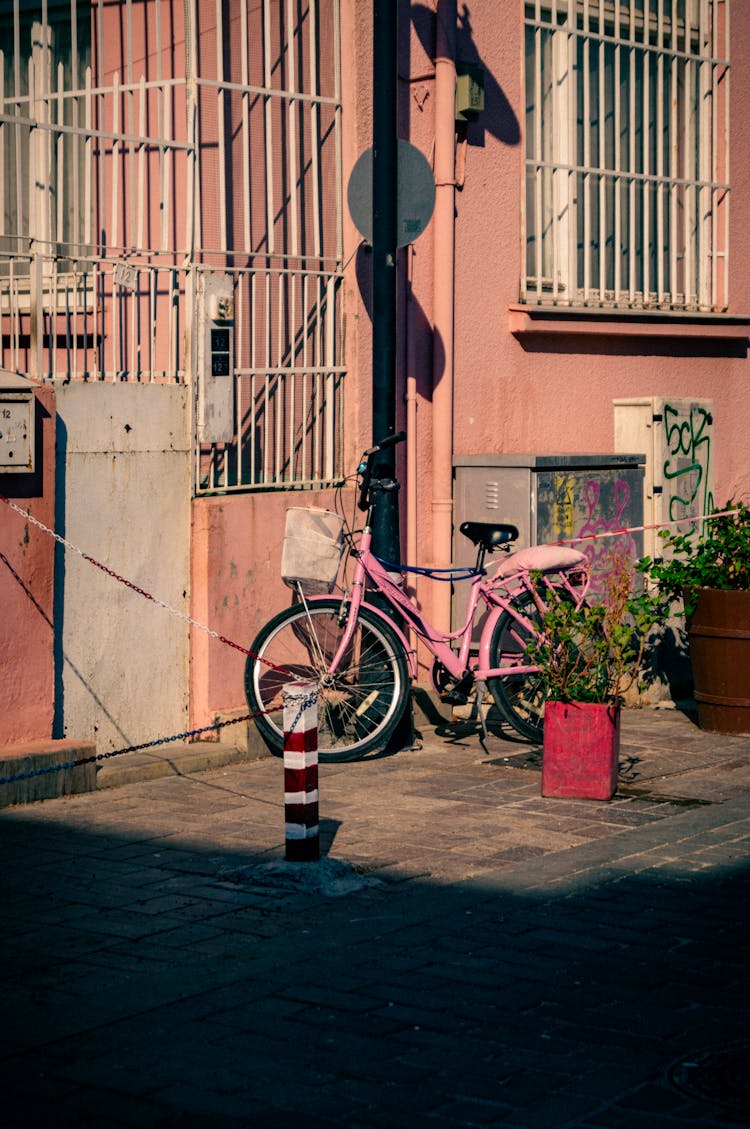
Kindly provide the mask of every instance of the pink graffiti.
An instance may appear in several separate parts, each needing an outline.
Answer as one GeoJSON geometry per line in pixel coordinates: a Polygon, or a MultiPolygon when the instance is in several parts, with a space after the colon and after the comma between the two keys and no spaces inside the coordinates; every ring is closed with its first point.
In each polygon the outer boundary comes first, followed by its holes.
{"type": "MultiPolygon", "coordinates": [[[[624,520],[623,515],[630,498],[630,487],[626,481],[616,480],[614,487],[615,515],[608,520],[603,513],[599,512],[601,487],[599,482],[592,480],[585,484],[584,491],[588,513],[586,520],[578,531],[578,536],[584,538],[602,534],[623,531],[624,520]]],[[[629,562],[636,557],[636,546],[632,537],[628,532],[627,536],[618,537],[614,543],[606,539],[586,543],[580,546],[581,550],[587,557],[592,578],[592,590],[600,592],[605,588],[607,576],[615,569],[615,557],[626,558],[629,562]]]]}

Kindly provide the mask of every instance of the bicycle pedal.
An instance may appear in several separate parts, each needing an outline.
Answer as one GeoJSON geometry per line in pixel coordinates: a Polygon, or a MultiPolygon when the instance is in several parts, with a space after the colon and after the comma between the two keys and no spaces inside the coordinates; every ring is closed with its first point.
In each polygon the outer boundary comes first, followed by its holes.
{"type": "Polygon", "coordinates": [[[464,692],[458,689],[453,689],[444,692],[441,696],[441,700],[443,703],[455,705],[466,705],[468,701],[468,695],[464,692]]]}

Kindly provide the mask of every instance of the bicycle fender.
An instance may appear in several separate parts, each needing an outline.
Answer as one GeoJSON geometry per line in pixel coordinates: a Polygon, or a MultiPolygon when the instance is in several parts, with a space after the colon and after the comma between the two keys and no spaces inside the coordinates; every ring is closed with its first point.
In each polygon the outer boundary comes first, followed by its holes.
{"type": "MultiPolygon", "coordinates": [[[[403,648],[406,655],[409,669],[410,677],[415,680],[417,676],[416,654],[399,625],[386,613],[379,608],[363,600],[361,606],[385,623],[396,635],[403,648]]],[[[322,599],[330,599],[330,596],[309,596],[305,600],[311,605],[322,599]]]]}

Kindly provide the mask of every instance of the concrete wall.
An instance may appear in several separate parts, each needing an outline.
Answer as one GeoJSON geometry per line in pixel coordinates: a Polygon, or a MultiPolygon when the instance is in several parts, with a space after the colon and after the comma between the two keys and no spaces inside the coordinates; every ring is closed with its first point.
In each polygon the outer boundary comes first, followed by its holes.
{"type": "MultiPolygon", "coordinates": [[[[189,390],[185,386],[73,383],[58,387],[58,422],[57,529],[74,545],[116,573],[186,615],[189,608],[190,468],[189,390]]],[[[184,731],[188,720],[188,625],[73,552],[58,550],[55,571],[56,688],[53,736],[94,741],[100,752],[184,731]]]]}
{"type": "MultiPolygon", "coordinates": [[[[0,745],[11,745],[51,737],[54,685],[53,580],[54,539],[4,503],[0,502],[0,745]]],[[[0,474],[0,493],[49,528],[54,528],[55,482],[55,395],[52,387],[35,388],[36,408],[36,460],[33,474],[0,474]]]]}

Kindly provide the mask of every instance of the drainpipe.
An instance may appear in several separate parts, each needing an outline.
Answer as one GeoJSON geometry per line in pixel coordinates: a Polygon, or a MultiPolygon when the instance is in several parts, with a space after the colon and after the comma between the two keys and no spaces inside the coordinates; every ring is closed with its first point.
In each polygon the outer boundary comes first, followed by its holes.
{"type": "MultiPolygon", "coordinates": [[[[455,88],[456,78],[455,55],[457,12],[457,0],[438,0],[435,71],[435,172],[436,192],[434,216],[433,388],[432,393],[433,445],[432,555],[434,567],[449,567],[452,554],[452,488],[454,351],[455,195],[455,88]]],[[[446,631],[450,629],[450,584],[434,584],[433,607],[434,626],[446,631]]]]}
{"type": "Polygon", "coordinates": [[[417,480],[418,453],[417,446],[417,380],[416,375],[418,358],[416,354],[414,324],[415,301],[413,291],[414,251],[413,244],[408,244],[405,249],[406,261],[406,315],[404,321],[406,372],[406,390],[405,394],[406,408],[407,455],[406,464],[406,561],[413,564],[417,559],[417,507],[418,503],[417,480]]]}
{"type": "MultiPolygon", "coordinates": [[[[374,444],[395,432],[396,408],[396,273],[397,251],[397,89],[398,8],[395,0],[374,0],[373,11],[373,177],[372,192],[373,214],[372,263],[372,438],[374,444]]],[[[373,551],[388,560],[400,561],[400,547],[398,495],[392,484],[395,477],[395,448],[390,448],[373,459],[371,492],[373,503],[372,521],[373,551]]]]}

